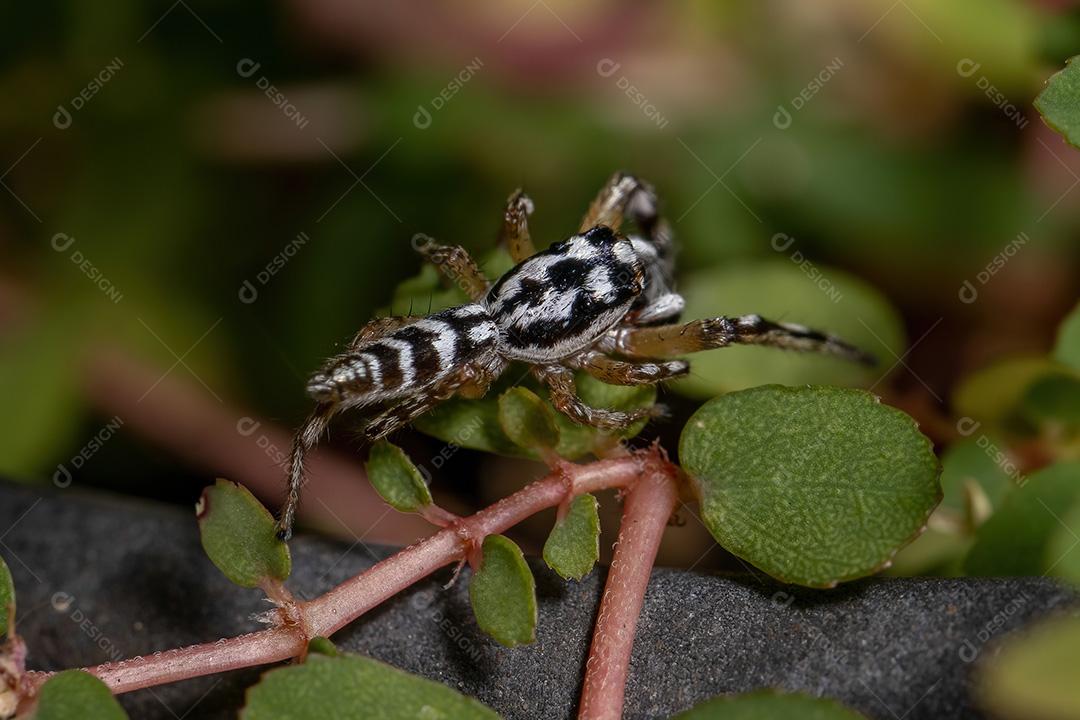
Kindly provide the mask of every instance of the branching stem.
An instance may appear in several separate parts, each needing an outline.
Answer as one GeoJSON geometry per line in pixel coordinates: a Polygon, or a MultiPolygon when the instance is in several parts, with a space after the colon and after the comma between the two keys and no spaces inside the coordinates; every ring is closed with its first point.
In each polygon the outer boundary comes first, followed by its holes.
{"type": "MultiPolygon", "coordinates": [[[[612,488],[631,488],[614,563],[602,606],[601,619],[607,628],[613,620],[622,623],[621,632],[630,634],[623,645],[594,644],[594,652],[603,651],[600,660],[589,659],[590,675],[601,669],[604,688],[615,682],[621,690],[626,681],[613,678],[620,668],[627,669],[636,613],[643,598],[633,599],[630,595],[644,592],[659,536],[673,505],[674,471],[656,448],[636,454],[582,465],[567,465],[472,516],[457,519],[430,537],[391,556],[311,601],[295,603],[299,621],[228,639],[85,668],[105,682],[117,694],[205,675],[286,660],[303,654],[311,637],[329,636],[380,603],[445,566],[459,561],[469,552],[470,544],[490,534],[500,533],[541,510],[561,504],[567,497],[612,488]],[[611,581],[620,577],[623,588],[616,593],[611,581]],[[613,594],[619,604],[615,610],[611,604],[613,594]],[[639,551],[639,558],[625,557],[639,551]]],[[[19,691],[24,700],[30,699],[51,673],[31,672],[24,674],[19,691]]],[[[610,692],[589,694],[591,706],[611,702],[610,692]]],[[[615,713],[621,707],[621,695],[615,713]]]]}

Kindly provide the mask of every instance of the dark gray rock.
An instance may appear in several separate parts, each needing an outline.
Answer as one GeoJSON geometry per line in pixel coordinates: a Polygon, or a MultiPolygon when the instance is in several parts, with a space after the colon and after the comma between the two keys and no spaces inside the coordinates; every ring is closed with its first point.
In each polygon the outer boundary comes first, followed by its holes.
{"type": "MultiPolygon", "coordinates": [[[[1045,579],[877,579],[853,583],[832,591],[811,591],[777,585],[752,576],[724,576],[660,569],[654,573],[639,626],[628,689],[626,718],[666,717],[712,695],[772,686],[837,698],[874,718],[979,718],[968,693],[972,662],[993,639],[1055,609],[1076,603],[1071,591],[1045,579]]],[[[177,509],[67,491],[60,495],[0,484],[0,551],[17,579],[19,630],[29,643],[31,668],[52,670],[149,653],[257,629],[250,616],[266,607],[259,592],[232,587],[214,568],[200,549],[194,517],[177,509]]],[[[448,591],[441,590],[450,573],[420,583],[343,630],[333,640],[344,649],[364,653],[476,696],[509,718],[572,718],[603,578],[597,571],[583,583],[565,583],[539,564],[534,564],[540,602],[538,640],[531,646],[508,651],[480,635],[471,617],[464,578],[448,591]]],[[[233,718],[258,669],[193,680],[122,696],[134,718],[233,718]]],[[[299,536],[293,543],[294,573],[288,584],[302,598],[317,595],[392,551],[386,549],[299,536]]]]}

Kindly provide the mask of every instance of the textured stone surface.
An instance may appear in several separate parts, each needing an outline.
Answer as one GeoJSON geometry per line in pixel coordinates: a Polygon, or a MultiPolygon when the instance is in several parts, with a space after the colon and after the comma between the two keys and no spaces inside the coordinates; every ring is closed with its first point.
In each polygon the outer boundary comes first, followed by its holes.
{"type": "MultiPolygon", "coordinates": [[[[832,591],[799,590],[771,584],[750,576],[720,576],[659,569],[654,574],[639,627],[629,682],[626,718],[666,717],[712,695],[771,686],[835,697],[874,718],[979,717],[969,698],[970,661],[985,650],[985,643],[1055,608],[1077,602],[1070,592],[1045,579],[969,580],[874,580],[857,582],[832,591]]],[[[259,592],[231,586],[206,559],[199,545],[194,517],[176,509],[77,493],[44,493],[0,484],[0,550],[17,580],[20,633],[28,640],[32,668],[57,669],[148,653],[256,629],[250,615],[265,608],[259,592]]],[[[572,718],[602,580],[596,571],[582,583],[567,583],[535,563],[540,606],[537,644],[507,651],[479,635],[469,612],[466,576],[449,591],[441,590],[449,572],[415,586],[342,631],[334,639],[344,649],[364,653],[478,697],[509,718],[572,718]]],[[[123,702],[135,718],[233,718],[258,669],[193,680],[122,696],[123,702]]],[[[295,570],[288,584],[300,596],[313,597],[390,551],[299,536],[293,544],[295,570]]]]}

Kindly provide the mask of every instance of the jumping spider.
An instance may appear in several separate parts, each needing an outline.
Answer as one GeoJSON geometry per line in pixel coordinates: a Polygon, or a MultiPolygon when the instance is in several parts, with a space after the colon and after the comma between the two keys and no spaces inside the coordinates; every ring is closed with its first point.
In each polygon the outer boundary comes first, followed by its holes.
{"type": "Polygon", "coordinates": [[[509,198],[500,235],[517,265],[491,285],[464,249],[427,242],[418,251],[465,288],[471,302],[424,317],[399,316],[375,319],[361,329],[343,353],[330,359],[310,380],[306,390],[318,405],[295,436],[290,459],[287,500],[279,522],[279,536],[289,538],[303,480],[304,458],[337,412],[351,408],[384,405],[362,431],[367,442],[386,436],[452,396],[480,398],[512,361],[527,363],[535,377],[547,386],[553,406],[575,422],[609,430],[625,428],[653,413],[649,407],[626,412],[587,406],[576,394],[574,373],[581,370],[607,383],[619,385],[653,384],[688,373],[688,362],[664,358],[740,343],[832,354],[873,365],[873,357],[833,336],[798,325],[768,321],[756,315],[711,318],[676,325],[684,306],[683,298],[672,289],[673,251],[670,227],[657,213],[657,199],[651,187],[632,176],[616,172],[589,207],[578,234],[536,253],[526,222],[534,204],[519,190],[509,198]],[[624,236],[617,231],[628,217],[640,234],[624,236]]]}

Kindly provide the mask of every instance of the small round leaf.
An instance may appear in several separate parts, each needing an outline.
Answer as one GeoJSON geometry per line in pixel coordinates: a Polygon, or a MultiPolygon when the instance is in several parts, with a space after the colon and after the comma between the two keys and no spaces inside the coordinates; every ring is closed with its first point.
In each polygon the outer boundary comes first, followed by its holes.
{"type": "Polygon", "coordinates": [[[247,691],[245,706],[239,715],[242,720],[497,720],[498,715],[478,701],[463,695],[442,684],[400,670],[375,660],[354,655],[329,656],[312,652],[306,662],[272,670],[264,674],[260,682],[247,691]]]}
{"type": "Polygon", "coordinates": [[[680,459],[697,490],[706,527],[723,547],[780,580],[815,587],[831,587],[837,583],[867,575],[885,567],[896,552],[920,533],[941,496],[936,458],[927,439],[908,416],[863,391],[829,387],[764,386],[726,395],[708,402],[691,417],[681,436],[680,459]]]}
{"type": "Polygon", "coordinates": [[[472,577],[469,588],[470,599],[478,625],[486,633],[505,646],[510,647],[534,642],[537,619],[537,605],[534,579],[519,547],[503,535],[489,535],[483,540],[481,568],[472,577]]]}
{"type": "Polygon", "coordinates": [[[831,699],[815,697],[799,693],[783,693],[770,690],[763,690],[744,694],[711,698],[676,716],[672,720],[787,720],[791,718],[802,720],[866,720],[864,716],[831,699]]]}
{"type": "Polygon", "coordinates": [[[592,569],[599,557],[599,542],[600,528],[597,499],[588,493],[575,498],[571,503],[567,513],[553,528],[544,546],[543,557],[548,566],[565,579],[579,580],[586,576],[592,569]]]}
{"type": "Polygon", "coordinates": [[[267,579],[285,580],[291,571],[291,559],[287,545],[277,537],[274,518],[246,488],[228,480],[218,479],[216,484],[205,489],[196,508],[203,548],[211,560],[232,582],[245,587],[255,587],[267,579]]]}
{"type": "Polygon", "coordinates": [[[82,670],[67,670],[50,677],[42,686],[39,692],[36,712],[33,716],[35,720],[122,720],[128,717],[107,686],[98,678],[82,670]]]}
{"type": "MultiPolygon", "coordinates": [[[[975,543],[965,560],[964,566],[967,574],[983,576],[1018,575],[1042,575],[1054,569],[1065,556],[1054,543],[1055,536],[1062,531],[1080,536],[1080,527],[1068,527],[1065,520],[1080,499],[1080,462],[1058,463],[1029,476],[1025,484],[1008,495],[1000,507],[977,531],[975,543]]],[[[1071,549],[1071,542],[1065,549],[1071,549]]]]}
{"type": "Polygon", "coordinates": [[[1080,147],[1080,63],[1073,57],[1066,61],[1066,66],[1049,78],[1043,91],[1036,97],[1034,104],[1048,126],[1059,133],[1074,147],[1080,147]]]}
{"type": "MultiPolygon", "coordinates": [[[[420,431],[454,445],[504,455],[540,459],[537,453],[522,448],[509,438],[500,423],[498,399],[502,392],[512,387],[512,381],[522,375],[512,367],[483,399],[453,399],[446,401],[418,419],[415,425],[420,431]]],[[[576,379],[578,394],[590,406],[624,410],[653,406],[657,390],[652,386],[629,387],[608,385],[585,374],[578,374],[576,379]]],[[[577,459],[588,455],[611,437],[603,431],[575,423],[561,413],[552,410],[559,433],[559,440],[554,452],[562,458],[577,459]]],[[[613,436],[617,438],[628,438],[640,433],[648,421],[643,420],[613,436]]],[[[533,390],[540,389],[530,382],[528,386],[533,390]]]]}
{"type": "Polygon", "coordinates": [[[979,685],[982,704],[998,717],[1013,720],[1067,720],[1080,718],[1080,695],[1076,688],[1076,669],[1080,654],[1080,618],[1061,616],[1045,621],[1005,642],[1000,651],[982,670],[979,685]]]}
{"type": "Polygon", "coordinates": [[[0,557],[0,638],[6,637],[9,629],[9,624],[15,611],[16,603],[15,589],[13,579],[9,569],[5,562],[0,557]]]}
{"type": "Polygon", "coordinates": [[[1059,328],[1058,335],[1053,355],[1057,361],[1080,372],[1080,303],[1066,318],[1059,328]]]}
{"type": "Polygon", "coordinates": [[[402,449],[384,440],[380,440],[371,447],[366,467],[368,479],[384,501],[392,507],[403,512],[416,512],[432,503],[430,492],[419,470],[402,449]]]}
{"type": "Polygon", "coordinates": [[[500,425],[505,433],[514,443],[523,448],[537,450],[553,450],[558,444],[560,435],[551,407],[529,389],[515,386],[498,397],[498,412],[500,425]]]}

